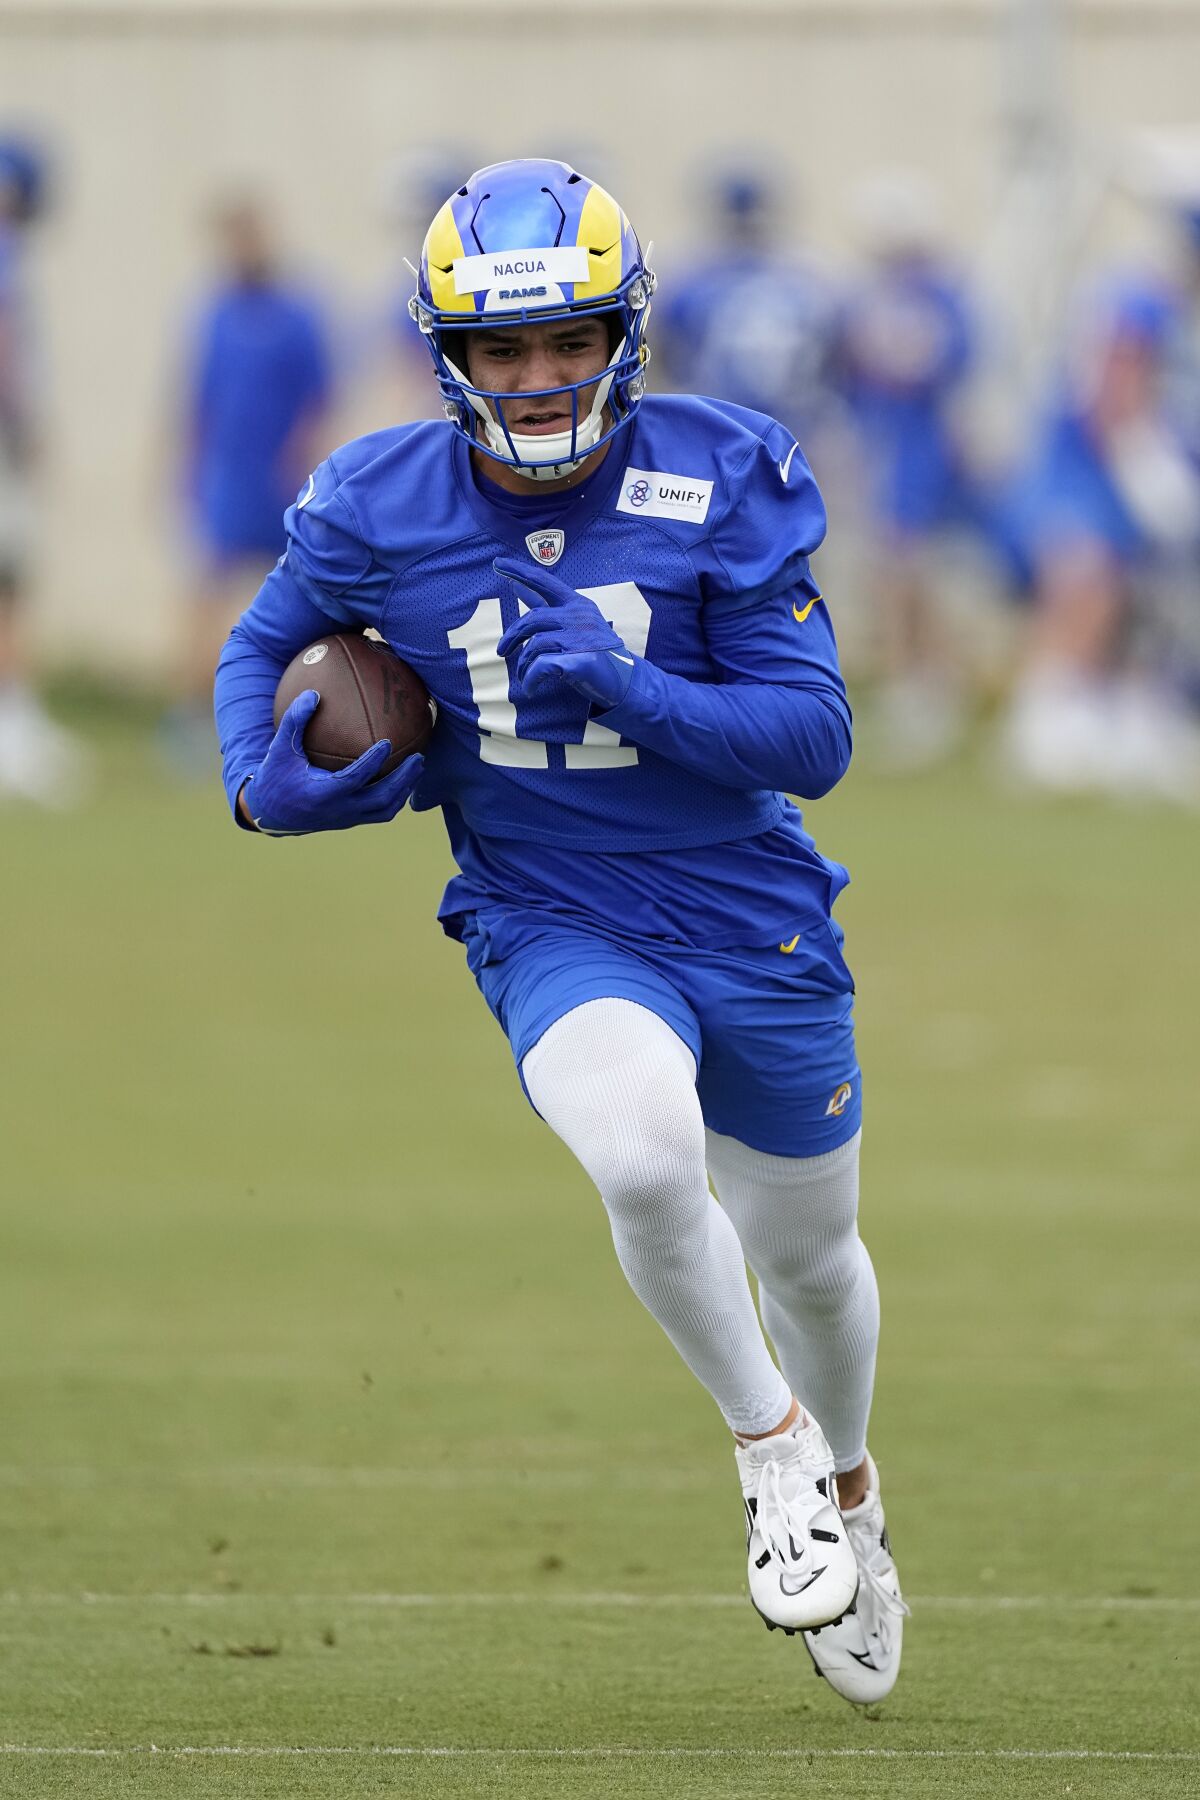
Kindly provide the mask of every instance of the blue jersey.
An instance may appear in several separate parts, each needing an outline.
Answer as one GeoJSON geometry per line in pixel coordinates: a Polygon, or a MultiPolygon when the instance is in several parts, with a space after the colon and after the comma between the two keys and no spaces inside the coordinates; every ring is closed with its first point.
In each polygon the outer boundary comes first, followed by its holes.
{"type": "Polygon", "coordinates": [[[23,232],[0,218],[0,454],[13,463],[21,459],[27,447],[34,409],[34,341],[22,278],[23,232]]]}
{"type": "Polygon", "coordinates": [[[945,523],[965,504],[962,470],[951,409],[972,364],[972,334],[964,295],[951,277],[922,262],[883,270],[863,284],[847,303],[839,331],[839,364],[847,400],[857,420],[867,457],[872,509],[879,523],[903,531],[921,532],[945,523]]]}
{"type": "Polygon", "coordinates": [[[712,394],[745,407],[777,413],[798,433],[820,424],[831,408],[829,379],[837,305],[834,287],[820,271],[802,262],[746,248],[725,253],[676,275],[666,299],[656,302],[655,321],[664,359],[673,382],[683,389],[712,394]]]}
{"type": "Polygon", "coordinates": [[[295,468],[296,435],[326,402],[329,384],[329,360],[324,328],[316,309],[304,298],[280,286],[234,283],[216,292],[207,304],[196,333],[190,411],[193,499],[208,534],[230,549],[256,547],[280,537],[279,521],[305,465],[295,468]]]}
{"type": "Polygon", "coordinates": [[[273,686],[293,653],[329,627],[372,628],[422,676],[440,709],[416,806],[443,806],[460,874],[450,885],[441,916],[457,936],[464,915],[485,904],[533,907],[595,925],[711,946],[772,942],[811,929],[829,941],[829,905],[847,875],[817,854],[796,810],[779,789],[821,794],[841,775],[848,757],[849,719],[830,622],[808,564],[824,533],[824,506],[792,435],[767,417],[713,401],[652,396],[586,482],[573,490],[510,496],[475,470],[468,445],[444,422],[423,422],[379,432],[342,448],[316,471],[287,517],[288,552],[234,632],[218,677],[218,712],[231,802],[270,742],[273,686]],[[595,600],[637,660],[628,697],[605,713],[568,688],[530,700],[517,697],[497,640],[519,611],[515,590],[492,569],[499,555],[554,563],[557,576],[595,600]]]}
{"type": "Polygon", "coordinates": [[[1021,578],[1032,584],[1042,558],[1083,541],[1099,543],[1123,568],[1134,564],[1146,548],[1144,535],[1124,500],[1106,460],[1104,449],[1082,413],[1066,408],[1048,422],[1030,464],[1016,484],[1003,511],[1006,539],[1021,578]]]}

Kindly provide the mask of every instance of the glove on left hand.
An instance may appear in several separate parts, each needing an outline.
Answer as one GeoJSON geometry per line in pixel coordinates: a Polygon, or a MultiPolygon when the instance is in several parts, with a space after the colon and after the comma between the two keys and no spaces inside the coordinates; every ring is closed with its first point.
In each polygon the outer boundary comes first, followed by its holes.
{"type": "Polygon", "coordinates": [[[520,598],[531,608],[503,633],[496,648],[502,657],[521,645],[515,673],[518,686],[527,697],[566,684],[605,710],[625,699],[636,661],[594,602],[543,568],[533,568],[515,559],[502,558],[494,563],[495,572],[511,580],[520,598]]]}

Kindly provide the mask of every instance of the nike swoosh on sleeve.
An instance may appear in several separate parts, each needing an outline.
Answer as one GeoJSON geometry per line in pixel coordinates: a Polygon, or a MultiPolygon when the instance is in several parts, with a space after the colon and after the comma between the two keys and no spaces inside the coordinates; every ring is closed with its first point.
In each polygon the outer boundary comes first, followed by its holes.
{"type": "Polygon", "coordinates": [[[315,475],[310,474],[307,490],[297,503],[297,508],[301,509],[307,505],[315,495],[315,475]]]}
{"type": "Polygon", "coordinates": [[[799,444],[794,443],[789,451],[786,460],[777,464],[781,480],[786,484],[788,480],[791,463],[799,444]]]}
{"type": "Polygon", "coordinates": [[[808,617],[821,596],[816,594],[807,604],[804,608],[800,610],[793,602],[793,615],[797,622],[803,623],[808,617]]]}

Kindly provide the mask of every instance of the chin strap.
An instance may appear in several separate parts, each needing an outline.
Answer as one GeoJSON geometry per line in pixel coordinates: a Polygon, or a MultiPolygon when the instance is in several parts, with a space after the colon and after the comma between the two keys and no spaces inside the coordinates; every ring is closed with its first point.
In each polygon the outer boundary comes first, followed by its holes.
{"type": "Polygon", "coordinates": [[[600,378],[591,409],[575,430],[541,436],[529,436],[505,431],[479,395],[471,391],[465,376],[447,357],[446,366],[463,390],[466,400],[481,422],[489,448],[516,472],[533,481],[557,480],[578,470],[602,435],[604,411],[623,349],[623,342],[610,358],[606,373],[600,378]],[[573,444],[576,454],[572,459],[569,454],[573,444]]]}

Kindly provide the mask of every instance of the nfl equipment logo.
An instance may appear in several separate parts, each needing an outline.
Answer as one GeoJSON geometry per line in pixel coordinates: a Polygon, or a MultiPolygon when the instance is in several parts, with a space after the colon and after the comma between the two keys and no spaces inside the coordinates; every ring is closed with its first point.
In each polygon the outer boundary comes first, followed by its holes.
{"type": "Polygon", "coordinates": [[[544,566],[551,566],[559,561],[565,546],[565,534],[563,530],[555,528],[531,533],[526,538],[527,548],[535,561],[544,566]]]}

